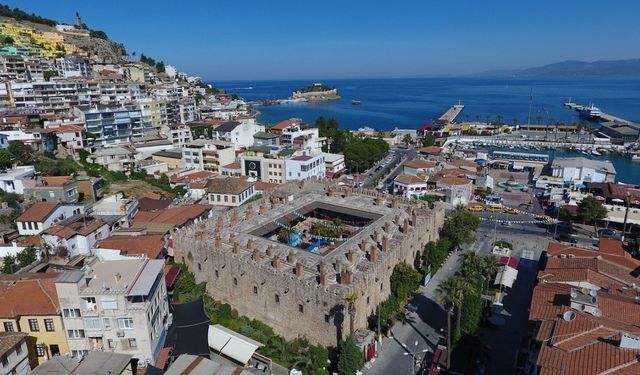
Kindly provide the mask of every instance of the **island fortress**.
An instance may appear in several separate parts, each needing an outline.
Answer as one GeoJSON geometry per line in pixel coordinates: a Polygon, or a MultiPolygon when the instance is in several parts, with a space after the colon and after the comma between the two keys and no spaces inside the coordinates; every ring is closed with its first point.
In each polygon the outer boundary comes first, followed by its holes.
{"type": "Polygon", "coordinates": [[[321,83],[315,83],[307,87],[293,92],[291,98],[294,99],[302,99],[308,101],[317,101],[334,100],[341,99],[336,88],[331,88],[326,86],[321,83]]]}
{"type": "Polygon", "coordinates": [[[285,184],[256,201],[223,213],[198,225],[182,229],[174,234],[175,261],[186,263],[198,282],[206,281],[208,292],[214,299],[231,304],[239,313],[264,322],[289,340],[304,335],[311,341],[325,345],[335,345],[353,329],[366,329],[368,317],[375,312],[376,306],[390,297],[390,278],[394,268],[400,262],[411,264],[427,242],[436,240],[445,218],[445,209],[438,205],[430,210],[425,202],[387,196],[373,191],[341,187],[314,180],[285,184]],[[344,297],[356,294],[355,312],[348,313],[344,297]],[[339,234],[340,239],[315,235],[319,227],[339,234]]]}

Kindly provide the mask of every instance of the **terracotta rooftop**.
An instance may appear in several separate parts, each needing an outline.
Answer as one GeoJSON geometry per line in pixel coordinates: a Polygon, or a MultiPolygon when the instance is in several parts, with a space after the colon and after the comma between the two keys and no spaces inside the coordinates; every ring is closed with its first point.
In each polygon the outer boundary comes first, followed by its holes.
{"type": "Polygon", "coordinates": [[[446,177],[453,176],[461,177],[472,176],[476,174],[476,172],[470,171],[465,169],[457,168],[445,168],[438,172],[438,175],[442,177],[446,177]]]}
{"type": "Polygon", "coordinates": [[[47,274],[39,274],[39,278],[35,279],[18,280],[11,278],[8,279],[0,278],[0,318],[13,318],[23,315],[54,315],[59,314],[60,310],[58,302],[58,298],[55,286],[55,282],[58,275],[57,273],[47,274]]]}
{"type": "Polygon", "coordinates": [[[72,176],[46,176],[42,178],[42,181],[44,186],[61,187],[74,182],[74,180],[72,176]]]}
{"type": "Polygon", "coordinates": [[[68,239],[77,235],[86,236],[94,232],[103,226],[107,224],[107,223],[100,219],[84,215],[80,215],[71,218],[59,224],[52,226],[42,233],[68,239]]]}
{"type": "Polygon", "coordinates": [[[398,176],[394,179],[394,182],[397,182],[405,184],[426,184],[426,181],[414,175],[403,174],[398,176]]]}
{"type": "Polygon", "coordinates": [[[405,161],[404,166],[411,168],[420,169],[433,168],[438,164],[434,161],[425,160],[419,159],[414,159],[416,160],[411,160],[405,161]]]}
{"type": "Polygon", "coordinates": [[[558,257],[562,255],[569,256],[574,256],[580,258],[596,258],[599,256],[610,263],[623,267],[629,270],[634,270],[640,267],[640,261],[634,258],[622,248],[620,240],[604,239],[599,239],[599,250],[583,248],[552,242],[548,243],[547,254],[550,257],[558,257]]]}
{"type": "Polygon", "coordinates": [[[447,163],[449,164],[459,168],[467,167],[468,168],[474,168],[474,169],[478,168],[479,164],[473,161],[460,159],[458,160],[454,160],[447,163]]]}
{"type": "Polygon", "coordinates": [[[471,180],[468,179],[463,177],[452,176],[449,176],[445,177],[441,177],[437,180],[437,184],[447,185],[449,186],[466,185],[471,184],[471,180]]]}
{"type": "Polygon", "coordinates": [[[289,119],[280,122],[272,127],[271,129],[276,130],[282,130],[290,126],[295,124],[300,125],[300,120],[296,119],[289,119]]]}
{"type": "Polygon", "coordinates": [[[429,146],[425,147],[422,147],[418,149],[419,152],[424,154],[435,155],[439,155],[441,152],[441,148],[436,146],[429,146]]]}
{"type": "Polygon", "coordinates": [[[226,177],[224,178],[217,178],[211,179],[207,182],[206,187],[207,192],[211,193],[224,194],[239,194],[248,189],[256,183],[250,182],[243,178],[235,177],[226,177]]]}
{"type": "Polygon", "coordinates": [[[152,212],[150,211],[142,211],[137,214],[133,222],[133,227],[138,228],[149,228],[149,230],[154,232],[159,231],[163,232],[166,229],[170,229],[173,227],[181,227],[188,223],[192,220],[199,217],[213,209],[211,205],[195,204],[193,205],[187,205],[169,208],[152,212]]]}
{"type": "Polygon", "coordinates": [[[79,132],[81,133],[85,131],[85,130],[82,126],[69,124],[65,124],[57,127],[51,127],[37,131],[40,133],[46,134],[49,133],[72,133],[79,132]]]}
{"type": "Polygon", "coordinates": [[[232,163],[222,166],[222,168],[233,169],[240,169],[241,167],[241,163],[239,162],[232,162],[232,163]]]}
{"type": "Polygon", "coordinates": [[[200,180],[204,180],[216,176],[216,173],[208,171],[198,171],[192,173],[181,175],[174,175],[170,177],[170,182],[174,184],[181,183],[187,183],[200,180]]]}
{"type": "Polygon", "coordinates": [[[258,191],[264,191],[273,189],[279,185],[280,184],[262,181],[260,180],[261,181],[256,181],[255,186],[255,190],[258,191]]]}
{"type": "Polygon", "coordinates": [[[59,203],[55,202],[37,202],[20,215],[16,220],[17,221],[36,222],[40,222],[44,220],[55,210],[59,203]]]}
{"type": "Polygon", "coordinates": [[[96,248],[113,249],[121,250],[126,255],[145,255],[151,259],[160,259],[165,243],[163,234],[147,234],[145,235],[132,236],[124,235],[117,235],[101,240],[96,243],[96,248]]]}

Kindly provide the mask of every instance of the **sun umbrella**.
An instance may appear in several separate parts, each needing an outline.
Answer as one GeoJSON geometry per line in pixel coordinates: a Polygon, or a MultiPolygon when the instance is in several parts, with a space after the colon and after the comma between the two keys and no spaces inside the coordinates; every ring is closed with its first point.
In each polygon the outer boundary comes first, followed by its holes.
{"type": "Polygon", "coordinates": [[[616,199],[612,199],[612,202],[620,203],[624,203],[625,201],[623,199],[615,198],[616,199]]]}
{"type": "Polygon", "coordinates": [[[600,196],[595,196],[594,198],[599,201],[604,201],[605,199],[604,197],[600,196]]]}

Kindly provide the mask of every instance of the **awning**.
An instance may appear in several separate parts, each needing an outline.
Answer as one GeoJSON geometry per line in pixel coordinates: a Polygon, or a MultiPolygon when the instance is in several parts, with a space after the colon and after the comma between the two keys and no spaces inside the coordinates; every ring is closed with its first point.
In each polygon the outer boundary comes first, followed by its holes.
{"type": "Polygon", "coordinates": [[[175,266],[171,266],[167,265],[164,269],[166,284],[168,288],[172,287],[177,277],[180,273],[181,269],[179,267],[175,266]]]}
{"type": "Polygon", "coordinates": [[[507,266],[502,266],[497,273],[494,283],[494,285],[499,285],[501,284],[506,287],[512,288],[513,284],[517,278],[518,272],[517,270],[511,267],[507,266]]]}
{"type": "Polygon", "coordinates": [[[224,327],[218,324],[214,325],[210,325],[208,332],[208,341],[209,347],[237,361],[242,364],[247,364],[254,353],[259,347],[263,346],[263,344],[249,338],[224,327]]]}

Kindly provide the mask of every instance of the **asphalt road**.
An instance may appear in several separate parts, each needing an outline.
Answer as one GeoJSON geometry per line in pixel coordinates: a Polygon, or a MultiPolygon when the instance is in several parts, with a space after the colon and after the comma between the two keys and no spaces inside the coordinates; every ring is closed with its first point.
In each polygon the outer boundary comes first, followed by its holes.
{"type": "MultiPolygon", "coordinates": [[[[362,180],[365,188],[375,188],[376,186],[375,181],[380,177],[387,179],[391,178],[392,180],[401,172],[402,168],[394,168],[394,171],[388,176],[383,176],[385,167],[382,167],[379,171],[375,172],[376,167],[380,166],[382,162],[381,161],[365,172],[366,178],[362,180]]],[[[391,152],[393,156],[389,163],[387,165],[399,164],[402,159],[406,157],[408,161],[417,157],[417,150],[413,147],[408,149],[392,149],[391,152]]],[[[389,184],[384,183],[383,191],[388,191],[389,184]]]]}

